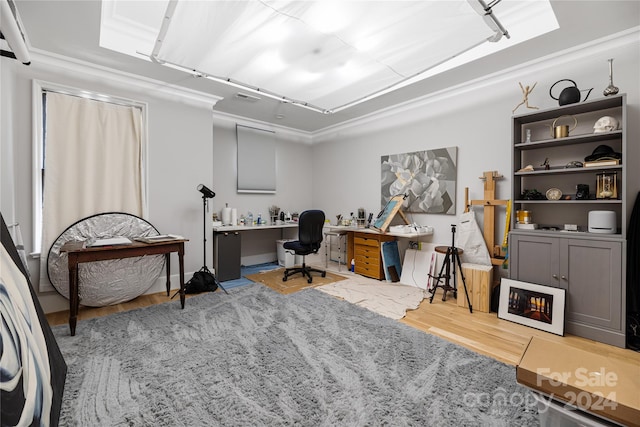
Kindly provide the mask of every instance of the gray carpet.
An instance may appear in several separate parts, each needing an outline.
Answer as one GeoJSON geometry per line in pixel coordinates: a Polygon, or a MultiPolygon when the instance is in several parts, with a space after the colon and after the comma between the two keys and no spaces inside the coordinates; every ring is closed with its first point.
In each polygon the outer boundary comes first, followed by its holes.
{"type": "Polygon", "coordinates": [[[389,426],[537,425],[537,412],[527,391],[516,384],[514,368],[312,289],[289,295],[281,295],[259,284],[234,289],[227,295],[217,292],[188,299],[184,312],[177,301],[156,306],[79,322],[76,337],[69,336],[67,325],[56,327],[54,331],[69,367],[60,419],[60,425],[95,426],[249,426],[272,425],[327,426],[389,426]]]}

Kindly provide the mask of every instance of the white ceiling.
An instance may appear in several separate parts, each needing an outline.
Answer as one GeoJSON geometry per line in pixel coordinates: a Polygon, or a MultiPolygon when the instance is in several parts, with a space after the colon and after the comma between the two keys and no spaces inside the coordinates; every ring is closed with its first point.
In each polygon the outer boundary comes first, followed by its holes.
{"type": "Polygon", "coordinates": [[[483,0],[415,1],[326,1],[322,0],[216,1],[155,1],[143,3],[116,0],[102,3],[100,46],[198,75],[220,82],[230,82],[261,97],[269,97],[322,113],[331,114],[486,55],[557,29],[558,23],[548,0],[529,1],[499,0],[487,14],[483,0]]]}
{"type": "MultiPolygon", "coordinates": [[[[609,1],[579,1],[555,0],[551,1],[560,29],[465,64],[336,113],[325,115],[264,97],[259,102],[249,102],[235,97],[238,89],[208,80],[193,77],[193,75],[100,47],[100,22],[102,5],[100,1],[17,0],[17,7],[25,28],[30,44],[34,51],[41,50],[144,76],[191,89],[223,97],[213,108],[217,111],[310,132],[315,131],[387,108],[511,67],[581,44],[640,25],[640,0],[609,1]]],[[[131,22],[132,34],[150,30],[148,26],[139,24],[152,17],[151,13],[131,22]]],[[[150,0],[131,1],[131,7],[141,10],[138,6],[150,0]]]]}

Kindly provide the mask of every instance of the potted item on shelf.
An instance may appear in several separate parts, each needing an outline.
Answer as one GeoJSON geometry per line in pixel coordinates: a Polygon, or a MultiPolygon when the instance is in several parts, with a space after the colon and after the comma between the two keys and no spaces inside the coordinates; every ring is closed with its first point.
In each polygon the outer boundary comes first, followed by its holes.
{"type": "Polygon", "coordinates": [[[536,189],[529,190],[525,189],[522,193],[520,198],[523,200],[542,200],[546,199],[546,197],[536,189]]]}

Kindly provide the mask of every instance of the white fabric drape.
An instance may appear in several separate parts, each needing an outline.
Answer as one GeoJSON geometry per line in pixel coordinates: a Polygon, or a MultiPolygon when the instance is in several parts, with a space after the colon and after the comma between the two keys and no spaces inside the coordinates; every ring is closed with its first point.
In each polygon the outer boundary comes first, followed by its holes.
{"type": "Polygon", "coordinates": [[[8,228],[12,230],[11,232],[12,238],[20,259],[28,275],[30,276],[27,259],[20,226],[19,223],[15,223],[8,226],[8,228]]]}
{"type": "Polygon", "coordinates": [[[142,122],[140,109],[133,106],[125,106],[73,96],[55,93],[46,93],[46,117],[45,170],[43,198],[43,216],[40,277],[40,291],[53,290],[47,278],[46,266],[49,249],[57,237],[69,226],[81,219],[97,213],[115,211],[142,216],[143,212],[142,122]]]}

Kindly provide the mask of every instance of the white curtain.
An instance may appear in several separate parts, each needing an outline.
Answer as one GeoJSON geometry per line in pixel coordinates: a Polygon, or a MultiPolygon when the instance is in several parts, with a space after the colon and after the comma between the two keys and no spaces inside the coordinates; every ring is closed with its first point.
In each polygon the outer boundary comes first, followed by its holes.
{"type": "Polygon", "coordinates": [[[126,106],[68,95],[48,92],[46,96],[45,165],[42,218],[43,218],[40,272],[40,291],[54,290],[47,278],[47,257],[51,245],[66,228],[82,218],[98,213],[116,211],[143,216],[143,171],[142,114],[140,109],[134,106],[126,106]]]}

